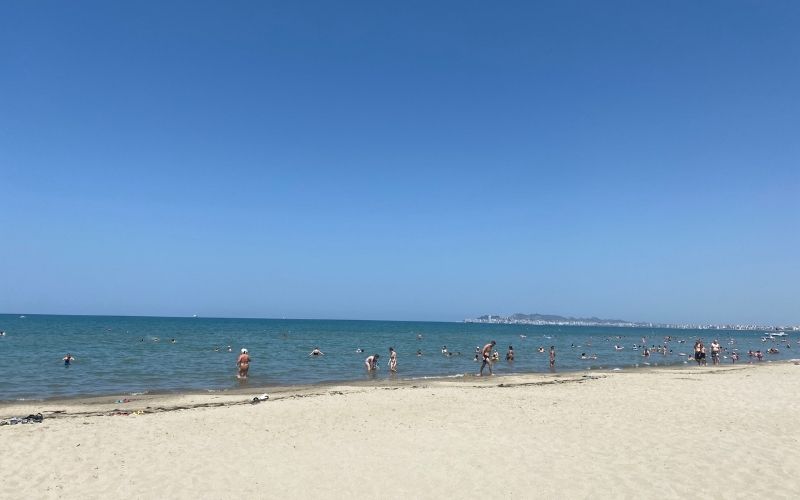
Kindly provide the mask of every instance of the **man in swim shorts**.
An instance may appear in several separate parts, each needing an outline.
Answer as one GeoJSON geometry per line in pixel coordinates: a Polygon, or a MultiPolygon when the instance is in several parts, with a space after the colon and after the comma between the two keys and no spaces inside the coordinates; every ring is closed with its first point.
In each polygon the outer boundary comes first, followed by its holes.
{"type": "Polygon", "coordinates": [[[479,372],[476,376],[482,376],[484,368],[487,366],[489,367],[489,372],[490,376],[493,376],[492,363],[490,358],[492,349],[496,345],[496,341],[492,340],[491,342],[485,345],[481,351],[483,361],[479,372]]]}
{"type": "Polygon", "coordinates": [[[75,359],[70,353],[66,353],[68,354],[63,358],[64,364],[64,366],[70,366],[72,361],[76,360],[75,359]]]}
{"type": "Polygon", "coordinates": [[[242,379],[247,379],[248,375],[250,360],[249,354],[247,348],[242,348],[241,353],[237,360],[238,372],[237,378],[242,379]]]}
{"type": "Polygon", "coordinates": [[[719,357],[721,349],[720,343],[716,339],[711,343],[712,355],[712,361],[714,365],[718,365],[720,362],[719,357]]]}
{"type": "Polygon", "coordinates": [[[554,369],[556,355],[554,346],[550,346],[549,357],[549,364],[551,369],[554,369]]]}
{"type": "Polygon", "coordinates": [[[393,347],[390,347],[389,350],[390,355],[389,364],[389,368],[391,372],[396,372],[397,370],[397,354],[393,347]]]}

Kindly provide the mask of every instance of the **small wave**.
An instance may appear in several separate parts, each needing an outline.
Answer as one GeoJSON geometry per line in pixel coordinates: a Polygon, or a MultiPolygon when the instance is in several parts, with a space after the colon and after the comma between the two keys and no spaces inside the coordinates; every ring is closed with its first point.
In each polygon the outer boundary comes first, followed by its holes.
{"type": "Polygon", "coordinates": [[[438,379],[457,378],[461,378],[465,376],[465,374],[455,374],[451,375],[429,376],[412,377],[407,380],[425,380],[438,379]]]}

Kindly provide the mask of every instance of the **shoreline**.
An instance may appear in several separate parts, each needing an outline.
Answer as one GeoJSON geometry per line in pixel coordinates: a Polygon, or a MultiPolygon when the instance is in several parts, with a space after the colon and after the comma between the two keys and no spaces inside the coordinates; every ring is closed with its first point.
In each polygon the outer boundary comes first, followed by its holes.
{"type": "Polygon", "coordinates": [[[479,377],[472,373],[457,374],[437,377],[385,378],[374,380],[347,380],[310,384],[240,387],[222,390],[198,390],[127,394],[81,395],[43,399],[10,400],[0,401],[0,420],[41,412],[47,418],[57,418],[87,416],[106,416],[121,412],[138,412],[150,413],[197,408],[252,404],[252,398],[267,393],[270,401],[289,398],[314,396],[347,390],[351,392],[373,389],[391,390],[429,386],[465,385],[480,387],[503,387],[521,385],[541,385],[590,380],[604,377],[610,374],[629,374],[653,372],[681,372],[706,374],[784,364],[800,364],[800,360],[781,360],[758,363],[744,363],[699,367],[695,365],[677,364],[654,366],[633,366],[622,369],[591,369],[556,372],[523,372],[479,377]]]}
{"type": "MultiPolygon", "coordinates": [[[[366,385],[385,383],[402,383],[410,381],[429,380],[468,379],[475,376],[473,371],[443,375],[419,375],[406,378],[399,375],[368,380],[363,377],[355,378],[344,378],[308,383],[243,386],[241,385],[218,389],[177,388],[173,390],[146,390],[127,392],[89,393],[39,398],[29,397],[13,399],[0,399],[0,413],[5,406],[20,404],[47,404],[118,397],[125,399],[164,396],[230,395],[276,391],[293,388],[298,390],[306,388],[348,385],[366,385]]],[[[580,373],[598,373],[616,371],[632,371],[665,368],[698,368],[693,362],[674,361],[667,363],[638,363],[629,365],[605,366],[594,367],[590,365],[585,368],[559,371],[540,370],[536,371],[524,371],[498,374],[494,377],[539,376],[566,375],[580,373]]],[[[753,364],[780,363],[789,363],[796,360],[769,360],[753,364]]],[[[720,368],[750,364],[746,360],[734,365],[729,363],[721,364],[720,368]]]]}

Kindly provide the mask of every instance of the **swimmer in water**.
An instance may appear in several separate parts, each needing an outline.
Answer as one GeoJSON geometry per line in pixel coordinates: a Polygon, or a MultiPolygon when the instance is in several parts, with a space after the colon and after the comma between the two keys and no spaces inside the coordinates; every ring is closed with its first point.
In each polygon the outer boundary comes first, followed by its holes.
{"type": "Polygon", "coordinates": [[[309,354],[309,356],[321,356],[325,354],[317,347],[315,347],[309,354]]]}
{"type": "Polygon", "coordinates": [[[374,354],[366,358],[365,363],[367,370],[367,371],[371,372],[377,370],[378,366],[377,365],[378,358],[381,357],[377,354],[374,354]]]}
{"type": "Polygon", "coordinates": [[[64,362],[64,366],[68,367],[69,365],[70,367],[71,362],[75,360],[75,359],[70,353],[66,353],[68,354],[63,358],[62,359],[64,362]]]}
{"type": "Polygon", "coordinates": [[[397,354],[393,347],[389,347],[389,363],[388,365],[391,372],[396,372],[397,370],[397,354]]]}
{"type": "Polygon", "coordinates": [[[247,348],[242,348],[241,353],[237,360],[238,373],[237,378],[242,379],[247,379],[248,375],[250,360],[249,354],[247,348]]]}
{"type": "Polygon", "coordinates": [[[361,348],[357,348],[356,351],[356,353],[362,353],[365,351],[361,348]]]}
{"type": "Polygon", "coordinates": [[[423,355],[422,351],[419,348],[416,354],[418,357],[423,355]]]}

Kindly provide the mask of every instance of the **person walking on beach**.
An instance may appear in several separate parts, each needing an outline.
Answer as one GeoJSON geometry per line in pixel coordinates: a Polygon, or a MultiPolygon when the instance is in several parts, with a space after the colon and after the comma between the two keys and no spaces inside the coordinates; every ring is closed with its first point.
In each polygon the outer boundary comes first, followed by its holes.
{"type": "Polygon", "coordinates": [[[702,343],[699,339],[695,342],[694,347],[694,356],[698,366],[702,365],[701,364],[701,347],[702,343]]]}
{"type": "Polygon", "coordinates": [[[237,360],[237,364],[238,370],[237,378],[242,380],[247,379],[249,370],[250,359],[248,351],[246,348],[242,348],[241,353],[237,360]]]}
{"type": "Polygon", "coordinates": [[[396,372],[397,370],[397,354],[393,347],[390,347],[389,350],[389,368],[391,372],[396,372]]]}
{"type": "Polygon", "coordinates": [[[712,355],[712,361],[714,365],[718,365],[720,362],[719,357],[721,348],[719,343],[716,339],[711,343],[712,355]]]}
{"type": "Polygon", "coordinates": [[[556,354],[554,346],[550,346],[549,357],[549,365],[551,369],[554,369],[555,363],[556,354]]]}
{"type": "Polygon", "coordinates": [[[370,372],[377,370],[377,364],[379,356],[378,354],[374,354],[366,358],[365,363],[367,370],[370,372]]]}
{"type": "Polygon", "coordinates": [[[489,367],[489,372],[490,376],[493,376],[492,363],[490,359],[492,350],[495,345],[496,345],[496,341],[492,340],[492,341],[484,346],[481,352],[483,360],[480,370],[477,376],[482,376],[484,368],[487,366],[489,367]]]}

